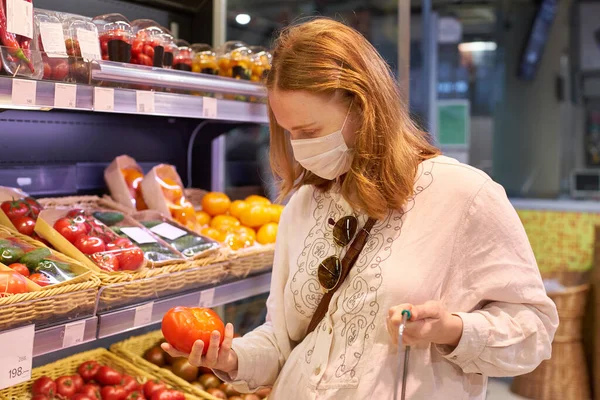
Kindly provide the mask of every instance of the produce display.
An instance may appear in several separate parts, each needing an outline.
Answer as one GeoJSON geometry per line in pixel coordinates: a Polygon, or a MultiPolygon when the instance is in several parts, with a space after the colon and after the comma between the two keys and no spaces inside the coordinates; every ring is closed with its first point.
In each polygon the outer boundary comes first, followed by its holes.
{"type": "Polygon", "coordinates": [[[171,246],[181,253],[187,258],[197,259],[210,251],[216,250],[220,247],[218,243],[206,237],[200,235],[168,219],[158,212],[149,210],[148,211],[140,212],[132,217],[155,234],[159,236],[171,246]]]}
{"type": "Polygon", "coordinates": [[[283,210],[283,206],[273,204],[265,197],[254,195],[248,197],[244,200],[231,201],[228,196],[222,193],[212,192],[205,195],[202,200],[202,211],[197,213],[197,224],[203,227],[201,233],[220,242],[227,244],[233,251],[253,246],[255,242],[263,245],[275,243],[280,215],[283,210]]]}
{"type": "Polygon", "coordinates": [[[19,192],[9,188],[0,188],[0,200],[10,198],[10,200],[4,200],[0,205],[0,224],[4,225],[19,232],[20,233],[32,237],[37,240],[44,242],[34,231],[35,224],[38,217],[43,208],[36,200],[28,196],[24,192],[19,192]]]}
{"type": "MultiPolygon", "coordinates": [[[[60,284],[89,273],[83,266],[74,263],[54,252],[50,249],[46,247],[36,246],[25,241],[19,238],[9,230],[0,229],[0,263],[10,268],[8,271],[17,273],[28,279],[37,285],[44,286],[60,284]]],[[[3,289],[0,284],[0,291],[3,289]]]]}
{"type": "Polygon", "coordinates": [[[105,181],[113,198],[119,203],[129,208],[136,210],[146,210],[147,206],[144,199],[141,187],[141,183],[144,177],[142,169],[132,157],[125,155],[121,155],[114,160],[106,169],[104,173],[105,181]]]}
{"type": "Polygon", "coordinates": [[[195,44],[191,46],[191,48],[194,54],[192,64],[192,72],[199,73],[214,75],[218,75],[218,66],[216,54],[210,46],[206,44],[195,44]]]}
{"type": "Polygon", "coordinates": [[[93,360],[88,360],[79,365],[77,372],[72,375],[64,375],[54,379],[48,376],[41,376],[32,383],[30,393],[33,400],[60,400],[64,399],[83,400],[185,400],[184,393],[170,388],[162,381],[137,377],[123,373],[112,367],[93,360]]]}
{"type": "Polygon", "coordinates": [[[184,40],[176,40],[177,49],[175,51],[173,64],[172,67],[173,69],[185,71],[192,71],[192,67],[193,51],[188,42],[184,40]]]}
{"type": "Polygon", "coordinates": [[[252,55],[251,54],[252,67],[251,80],[255,82],[260,82],[265,80],[271,68],[272,60],[272,55],[266,49],[262,47],[257,46],[255,47],[251,47],[252,55]]]}
{"type": "MultiPolygon", "coordinates": [[[[31,38],[26,37],[12,33],[7,31],[8,23],[8,16],[6,2],[7,1],[0,1],[0,45],[3,46],[0,50],[2,63],[7,72],[14,75],[18,74],[32,77],[37,79],[41,78],[40,70],[37,64],[39,64],[39,53],[32,52],[32,42],[31,38]]],[[[29,22],[33,25],[33,19],[29,22]]],[[[27,1],[31,4],[31,0],[27,1]]]]}
{"type": "Polygon", "coordinates": [[[133,42],[131,52],[131,63],[135,64],[158,67],[163,67],[165,55],[165,41],[166,39],[165,32],[158,23],[148,19],[140,19],[132,22],[131,25],[135,36],[133,42]]]}

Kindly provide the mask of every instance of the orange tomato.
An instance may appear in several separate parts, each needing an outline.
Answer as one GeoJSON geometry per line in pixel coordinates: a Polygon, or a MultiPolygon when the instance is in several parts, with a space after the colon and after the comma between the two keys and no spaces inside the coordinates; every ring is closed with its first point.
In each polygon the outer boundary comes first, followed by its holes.
{"type": "Polygon", "coordinates": [[[240,226],[238,230],[236,232],[238,235],[245,236],[251,239],[253,244],[256,238],[256,233],[254,229],[244,226],[240,226]]]}
{"type": "Polygon", "coordinates": [[[235,200],[237,201],[232,202],[229,209],[229,213],[233,216],[239,219],[240,218],[242,213],[248,208],[249,208],[249,204],[245,201],[239,200],[235,200]]]}
{"type": "Polygon", "coordinates": [[[256,204],[249,207],[249,208],[242,212],[240,219],[241,223],[246,226],[253,228],[257,228],[270,222],[271,220],[271,216],[269,208],[259,204],[256,204]]]}
{"type": "Polygon", "coordinates": [[[177,221],[189,228],[194,229],[196,224],[196,213],[192,204],[188,202],[182,202],[182,205],[170,204],[169,207],[170,211],[173,218],[177,221]]]}
{"type": "Polygon", "coordinates": [[[130,192],[130,196],[132,200],[132,204],[136,207],[137,210],[143,210],[148,209],[143,198],[141,190],[141,183],[144,177],[143,173],[136,168],[123,168],[121,172],[128,187],[130,192]]]}
{"type": "Polygon", "coordinates": [[[224,214],[228,211],[231,204],[229,197],[223,193],[214,192],[210,192],[205,195],[202,200],[202,209],[206,212],[213,217],[217,215],[224,214]]]}
{"type": "Polygon", "coordinates": [[[235,233],[229,233],[226,237],[225,242],[231,249],[235,251],[248,247],[252,246],[254,244],[254,240],[246,236],[235,233]]]}
{"type": "Polygon", "coordinates": [[[269,207],[269,209],[271,218],[271,222],[278,223],[279,223],[281,215],[282,212],[284,207],[282,205],[274,204],[269,207]]]}
{"type": "Polygon", "coordinates": [[[278,224],[274,223],[269,223],[259,228],[256,239],[257,242],[264,245],[267,244],[275,243],[278,230],[278,224]]]}
{"type": "Polygon", "coordinates": [[[159,183],[165,197],[169,202],[174,203],[178,203],[183,196],[183,190],[181,186],[177,182],[172,179],[168,178],[162,178],[164,179],[159,179],[159,183]]]}
{"type": "Polygon", "coordinates": [[[224,242],[226,237],[226,234],[214,228],[206,227],[208,228],[204,228],[200,231],[201,235],[203,235],[219,242],[224,242]]]}
{"type": "Polygon", "coordinates": [[[209,214],[203,211],[197,211],[196,214],[196,221],[199,226],[205,226],[210,224],[211,220],[211,218],[209,214]]]}
{"type": "Polygon", "coordinates": [[[267,205],[271,204],[270,200],[265,197],[257,195],[249,195],[245,200],[247,203],[252,205],[257,204],[267,205]]]}
{"type": "Polygon", "coordinates": [[[226,230],[229,228],[236,228],[240,226],[240,221],[236,218],[232,216],[224,215],[217,215],[212,219],[211,223],[211,227],[217,229],[222,230],[226,230]]]}

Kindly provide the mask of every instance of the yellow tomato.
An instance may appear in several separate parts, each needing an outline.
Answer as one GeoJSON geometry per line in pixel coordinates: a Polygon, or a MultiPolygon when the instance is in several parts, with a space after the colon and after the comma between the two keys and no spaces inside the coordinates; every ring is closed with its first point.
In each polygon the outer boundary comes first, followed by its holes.
{"type": "Polygon", "coordinates": [[[224,214],[228,211],[231,204],[229,197],[223,193],[214,192],[210,192],[205,195],[202,200],[202,209],[206,212],[213,217],[217,215],[224,214]]]}
{"type": "Polygon", "coordinates": [[[198,211],[196,212],[196,216],[197,224],[200,226],[205,226],[210,224],[211,220],[211,218],[209,214],[203,211],[198,211]]]}
{"type": "Polygon", "coordinates": [[[224,215],[217,215],[212,219],[211,223],[211,227],[217,229],[222,230],[226,230],[231,227],[232,228],[236,228],[240,226],[240,221],[236,218],[232,216],[224,215]]]}
{"type": "Polygon", "coordinates": [[[243,225],[253,228],[257,228],[270,222],[271,216],[269,208],[259,204],[256,204],[251,206],[241,214],[240,220],[243,225]]]}
{"type": "Polygon", "coordinates": [[[270,206],[269,210],[270,212],[271,222],[279,223],[281,215],[282,211],[283,213],[284,206],[276,204],[274,204],[270,206]]]}
{"type": "Polygon", "coordinates": [[[269,205],[271,204],[270,200],[265,197],[257,195],[249,195],[245,200],[248,204],[252,205],[256,204],[269,205]]]}
{"type": "Polygon", "coordinates": [[[219,242],[224,242],[226,238],[226,234],[218,230],[213,228],[208,227],[203,229],[199,232],[203,235],[219,242]]]}
{"type": "Polygon", "coordinates": [[[237,201],[232,202],[230,207],[229,210],[230,215],[231,215],[239,219],[244,211],[244,210],[248,209],[250,205],[245,201],[239,200],[235,200],[237,201]]]}

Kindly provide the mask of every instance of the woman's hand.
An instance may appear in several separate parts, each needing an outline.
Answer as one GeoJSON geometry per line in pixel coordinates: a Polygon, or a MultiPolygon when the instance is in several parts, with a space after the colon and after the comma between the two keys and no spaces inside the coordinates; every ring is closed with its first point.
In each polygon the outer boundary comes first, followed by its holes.
{"type": "Polygon", "coordinates": [[[411,311],[411,317],[405,328],[403,335],[403,343],[406,345],[422,345],[431,343],[456,347],[458,344],[462,335],[463,323],[461,318],[448,312],[442,304],[438,301],[429,301],[421,305],[403,304],[390,308],[387,320],[387,327],[393,343],[397,345],[398,333],[398,329],[402,321],[402,311],[407,310],[411,311]]]}
{"type": "Polygon", "coordinates": [[[198,367],[205,367],[222,371],[232,376],[238,369],[238,361],[236,353],[231,348],[234,332],[233,325],[229,322],[225,328],[225,336],[223,341],[219,347],[220,337],[220,332],[216,330],[212,332],[206,355],[202,355],[205,344],[201,339],[194,343],[191,353],[187,354],[179,351],[166,342],[161,345],[163,350],[173,357],[185,357],[191,365],[198,367]]]}

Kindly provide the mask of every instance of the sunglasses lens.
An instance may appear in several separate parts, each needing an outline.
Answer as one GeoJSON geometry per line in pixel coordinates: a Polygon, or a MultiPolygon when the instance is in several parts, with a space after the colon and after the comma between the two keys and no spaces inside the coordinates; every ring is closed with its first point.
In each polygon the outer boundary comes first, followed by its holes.
{"type": "Polygon", "coordinates": [[[341,247],[348,245],[356,233],[358,225],[357,217],[351,216],[347,216],[340,219],[335,225],[333,229],[333,237],[336,244],[341,247]]]}
{"type": "Polygon", "coordinates": [[[319,265],[318,270],[318,276],[319,282],[324,289],[329,290],[334,288],[337,284],[340,278],[342,266],[340,261],[337,256],[331,256],[326,259],[319,265]]]}

